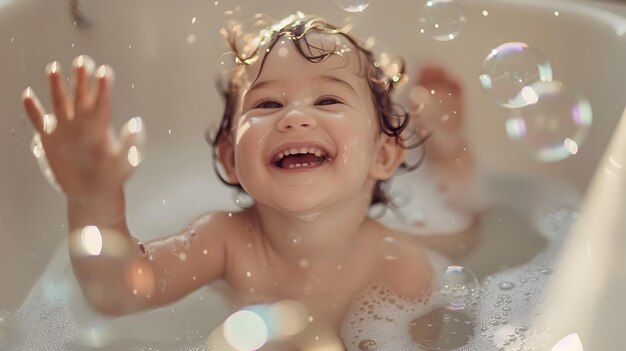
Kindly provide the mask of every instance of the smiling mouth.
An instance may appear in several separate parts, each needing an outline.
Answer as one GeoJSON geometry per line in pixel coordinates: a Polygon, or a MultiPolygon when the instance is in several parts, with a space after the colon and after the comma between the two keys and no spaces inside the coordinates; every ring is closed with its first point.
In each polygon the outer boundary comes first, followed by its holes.
{"type": "Polygon", "coordinates": [[[273,164],[277,167],[283,169],[293,169],[312,168],[320,166],[329,162],[331,159],[330,155],[325,151],[317,147],[291,147],[281,151],[273,157],[273,164]]]}

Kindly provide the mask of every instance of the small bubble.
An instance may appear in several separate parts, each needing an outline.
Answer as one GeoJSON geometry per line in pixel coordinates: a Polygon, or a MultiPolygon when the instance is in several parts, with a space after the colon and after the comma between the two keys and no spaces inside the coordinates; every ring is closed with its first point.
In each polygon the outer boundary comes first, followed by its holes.
{"type": "Polygon", "coordinates": [[[368,0],[335,0],[336,4],[340,6],[339,7],[348,12],[354,13],[355,12],[363,12],[369,5],[370,1],[368,0]]]}
{"type": "Polygon", "coordinates": [[[419,21],[423,30],[434,39],[438,41],[445,41],[455,39],[462,30],[466,21],[462,7],[453,0],[431,0],[426,2],[420,14],[419,21]]]}
{"type": "Polygon", "coordinates": [[[195,17],[193,17],[191,21],[192,24],[195,24],[197,18],[195,17]]]}
{"type": "Polygon", "coordinates": [[[246,271],[246,275],[249,279],[250,278],[252,274],[251,273],[249,270],[247,273],[246,271]]]}
{"type": "Polygon", "coordinates": [[[189,249],[191,245],[191,244],[190,240],[185,238],[185,239],[182,240],[181,243],[184,248],[189,249]]]}
{"type": "Polygon", "coordinates": [[[499,286],[500,289],[503,290],[510,290],[514,288],[515,288],[515,284],[511,282],[502,282],[499,286]]]}
{"type": "Polygon", "coordinates": [[[166,281],[163,279],[164,280],[160,280],[159,285],[159,289],[160,287],[161,292],[164,292],[165,288],[166,290],[167,285],[166,281]]]}
{"type": "Polygon", "coordinates": [[[539,274],[540,273],[544,275],[548,275],[552,274],[553,271],[549,268],[543,268],[539,270],[539,274]]]}
{"type": "Polygon", "coordinates": [[[186,261],[187,257],[185,253],[180,253],[178,257],[180,259],[178,260],[185,261],[186,261]]]}
{"type": "Polygon", "coordinates": [[[205,255],[209,254],[208,253],[208,252],[205,248],[203,251],[204,256],[205,255]]]}
{"type": "Polygon", "coordinates": [[[186,41],[188,44],[192,44],[196,42],[196,35],[194,34],[189,34],[186,39],[186,41]]]}
{"type": "Polygon", "coordinates": [[[366,340],[361,340],[358,345],[359,350],[366,351],[373,351],[378,350],[378,346],[375,342],[371,340],[365,339],[366,340]]]}
{"type": "Polygon", "coordinates": [[[490,13],[486,10],[483,10],[482,13],[483,16],[488,16],[489,14],[490,13]]]}

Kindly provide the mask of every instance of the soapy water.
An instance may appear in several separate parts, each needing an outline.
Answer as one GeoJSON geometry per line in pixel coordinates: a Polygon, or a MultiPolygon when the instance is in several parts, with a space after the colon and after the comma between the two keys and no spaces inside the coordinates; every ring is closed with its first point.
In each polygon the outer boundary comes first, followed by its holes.
{"type": "MultiPolygon", "coordinates": [[[[389,289],[380,285],[365,291],[355,298],[353,307],[344,320],[342,335],[347,350],[492,350],[530,350],[529,336],[536,338],[542,332],[529,325],[538,312],[533,309],[543,300],[543,289],[551,277],[552,270],[569,227],[576,217],[576,211],[564,205],[554,210],[543,210],[537,215],[529,214],[533,227],[549,240],[548,248],[522,265],[488,275],[477,274],[480,279],[479,293],[476,298],[463,303],[451,303],[440,291],[418,298],[407,299],[396,295],[389,289]]],[[[72,273],[66,245],[61,245],[45,273],[35,285],[18,311],[10,313],[0,313],[0,349],[4,351],[38,349],[64,350],[117,349],[140,350],[206,350],[206,341],[211,332],[229,316],[231,303],[221,282],[195,292],[173,305],[134,315],[117,318],[105,318],[92,311],[82,297],[82,293],[72,273]]],[[[458,266],[451,268],[451,262],[439,255],[428,252],[434,273],[454,272],[473,284],[472,274],[466,274],[471,268],[458,266]]],[[[561,199],[553,193],[545,196],[550,199],[561,199]]]]}

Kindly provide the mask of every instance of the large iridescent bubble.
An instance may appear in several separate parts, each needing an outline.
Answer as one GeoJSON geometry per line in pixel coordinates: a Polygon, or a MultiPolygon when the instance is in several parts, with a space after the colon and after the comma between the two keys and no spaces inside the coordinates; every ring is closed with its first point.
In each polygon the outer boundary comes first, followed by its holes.
{"type": "Polygon", "coordinates": [[[492,50],[483,62],[483,72],[479,77],[482,88],[495,103],[506,108],[519,108],[529,105],[528,101],[521,94],[524,87],[539,82],[552,82],[552,69],[550,64],[539,51],[522,42],[509,42],[501,45],[492,50]]]}
{"type": "Polygon", "coordinates": [[[538,82],[523,88],[520,96],[526,101],[527,106],[511,111],[511,116],[506,123],[506,133],[512,140],[516,141],[535,159],[546,162],[559,161],[577,153],[579,147],[585,139],[589,131],[592,121],[592,111],[589,101],[582,96],[570,90],[565,89],[560,82],[555,81],[551,82],[538,82]]]}

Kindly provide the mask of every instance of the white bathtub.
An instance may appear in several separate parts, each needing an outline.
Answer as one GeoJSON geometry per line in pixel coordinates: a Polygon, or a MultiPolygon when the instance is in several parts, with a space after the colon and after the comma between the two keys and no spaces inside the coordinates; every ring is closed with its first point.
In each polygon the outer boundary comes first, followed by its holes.
{"type": "MultiPolygon", "coordinates": [[[[330,0],[306,2],[206,0],[175,2],[84,0],[84,14],[92,25],[84,29],[74,25],[67,0],[0,0],[0,161],[0,347],[4,335],[12,333],[23,339],[7,346],[11,350],[42,344],[51,349],[64,349],[66,336],[74,337],[73,345],[119,349],[123,339],[144,340],[130,345],[149,345],[196,337],[220,322],[228,308],[214,289],[198,292],[178,305],[116,321],[93,318],[72,281],[65,246],[65,205],[63,196],[47,184],[29,149],[32,134],[18,98],[25,86],[31,86],[47,101],[47,88],[43,72],[45,64],[56,59],[67,67],[74,56],[87,53],[98,62],[112,65],[116,73],[114,125],[119,128],[128,118],[139,115],[145,119],[148,138],[145,160],[127,185],[128,217],[132,231],[144,241],[173,232],[203,212],[235,208],[230,191],[219,183],[212,171],[209,147],[202,136],[207,125],[221,117],[222,104],[214,86],[216,61],[225,48],[218,33],[229,9],[240,19],[263,11],[278,18],[296,10],[323,15],[338,23],[347,15],[330,0]],[[69,309],[44,307],[37,315],[37,305],[26,297],[49,292],[51,301],[73,306],[69,309]],[[38,324],[40,329],[5,331],[21,327],[14,317],[21,306],[31,315],[20,314],[21,321],[38,324]],[[61,328],[54,327],[57,317],[66,321],[61,328]],[[71,328],[71,321],[79,323],[79,332],[71,328]]],[[[425,1],[374,1],[362,14],[355,14],[355,32],[361,37],[376,36],[378,52],[385,50],[405,57],[413,73],[420,67],[417,63],[441,63],[463,82],[467,96],[468,132],[482,172],[513,178],[549,179],[571,190],[572,198],[585,193],[620,118],[626,99],[626,5],[573,1],[469,1],[460,1],[467,18],[466,29],[453,41],[437,42],[417,32],[417,16],[425,1]],[[504,130],[506,111],[494,105],[481,90],[478,80],[484,58],[495,46],[508,41],[524,41],[540,50],[551,63],[556,78],[586,96],[592,105],[594,119],[590,134],[577,155],[557,163],[539,163],[531,159],[506,137],[504,130]]],[[[608,254],[597,276],[607,277],[592,298],[580,297],[592,306],[596,325],[570,331],[583,335],[584,350],[620,350],[619,321],[626,311],[616,292],[626,291],[626,270],[608,271],[612,264],[625,264],[618,254],[608,254]]],[[[529,214],[546,198],[539,196],[526,202],[509,201],[529,214]]],[[[624,183],[616,183],[617,206],[624,205],[626,196],[624,183]]],[[[601,247],[626,250],[623,238],[601,247]]]]}

